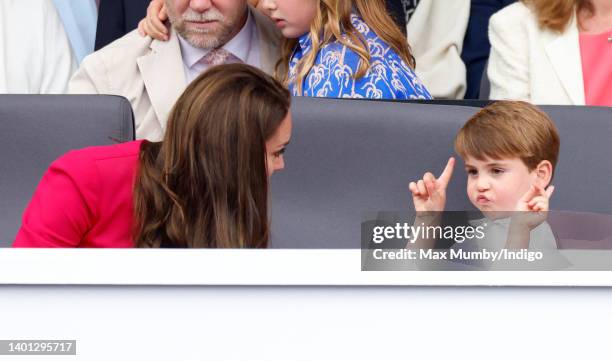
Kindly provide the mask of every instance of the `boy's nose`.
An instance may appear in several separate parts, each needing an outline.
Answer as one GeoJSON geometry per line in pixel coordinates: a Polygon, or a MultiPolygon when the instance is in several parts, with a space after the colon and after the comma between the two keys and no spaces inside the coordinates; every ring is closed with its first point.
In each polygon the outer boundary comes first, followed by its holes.
{"type": "Polygon", "coordinates": [[[490,188],[490,184],[489,180],[485,177],[479,177],[477,181],[477,189],[480,191],[484,191],[489,189],[490,188]]]}

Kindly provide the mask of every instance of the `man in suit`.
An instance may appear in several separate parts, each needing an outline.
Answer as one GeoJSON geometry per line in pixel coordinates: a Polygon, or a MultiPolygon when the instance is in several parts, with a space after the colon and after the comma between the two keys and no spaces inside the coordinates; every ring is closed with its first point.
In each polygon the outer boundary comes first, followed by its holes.
{"type": "Polygon", "coordinates": [[[257,67],[271,74],[280,55],[281,36],[276,27],[267,17],[247,5],[247,0],[165,0],[171,25],[169,41],[157,41],[147,37],[142,37],[134,31],[87,57],[69,84],[69,92],[75,94],[110,94],[124,96],[131,102],[135,118],[137,138],[158,141],[163,137],[168,116],[174,104],[189,82],[211,66],[224,63],[241,62],[257,67]]]}
{"type": "Polygon", "coordinates": [[[480,96],[480,89],[481,81],[485,66],[488,60],[490,52],[490,44],[488,34],[488,30],[489,20],[492,15],[503,8],[515,2],[517,0],[471,0],[469,20],[463,44],[463,49],[461,56],[466,66],[467,76],[467,89],[465,93],[465,99],[478,99],[480,96]]]}

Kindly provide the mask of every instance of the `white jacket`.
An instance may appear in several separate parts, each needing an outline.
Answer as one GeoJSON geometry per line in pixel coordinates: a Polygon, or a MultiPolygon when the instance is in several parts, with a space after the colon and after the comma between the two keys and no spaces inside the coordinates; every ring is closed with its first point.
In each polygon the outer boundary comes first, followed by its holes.
{"type": "Polygon", "coordinates": [[[0,0],[0,93],[39,94],[54,93],[58,94],[65,93],[69,79],[76,70],[77,66],[64,29],[51,0],[0,0]]]}
{"type": "Polygon", "coordinates": [[[466,90],[466,68],[461,58],[463,43],[468,23],[470,10],[470,0],[421,0],[407,26],[407,34],[409,43],[416,61],[416,74],[425,85],[434,98],[462,99],[466,90]]]}
{"type": "Polygon", "coordinates": [[[520,1],[503,9],[492,16],[489,25],[489,36],[492,47],[488,67],[488,74],[491,84],[490,99],[504,99],[523,100],[538,104],[585,105],[585,97],[578,27],[575,15],[563,34],[540,28],[535,13],[520,1]]]}

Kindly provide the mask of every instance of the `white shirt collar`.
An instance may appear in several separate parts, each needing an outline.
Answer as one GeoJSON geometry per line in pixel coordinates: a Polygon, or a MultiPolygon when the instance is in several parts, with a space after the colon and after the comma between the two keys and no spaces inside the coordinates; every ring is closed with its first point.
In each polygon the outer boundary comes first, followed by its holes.
{"type": "MultiPolygon", "coordinates": [[[[240,31],[229,41],[221,47],[229,52],[245,63],[247,62],[248,55],[250,51],[252,35],[255,30],[255,26],[253,17],[249,8],[246,22],[240,31]]],[[[183,62],[187,68],[191,68],[204,56],[211,50],[209,49],[203,49],[195,47],[189,43],[179,35],[177,34],[179,40],[183,62]]]]}
{"type": "Polygon", "coordinates": [[[496,225],[503,226],[509,226],[511,219],[510,217],[500,218],[496,219],[492,219],[485,217],[484,218],[468,220],[468,224],[472,226],[496,225]]]}

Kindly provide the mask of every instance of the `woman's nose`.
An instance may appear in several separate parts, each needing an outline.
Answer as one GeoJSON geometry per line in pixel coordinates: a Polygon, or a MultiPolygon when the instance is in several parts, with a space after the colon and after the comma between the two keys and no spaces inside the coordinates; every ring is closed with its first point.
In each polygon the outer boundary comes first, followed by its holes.
{"type": "Polygon", "coordinates": [[[276,170],[280,170],[284,169],[285,165],[284,158],[282,155],[277,161],[276,168],[276,170]]]}

